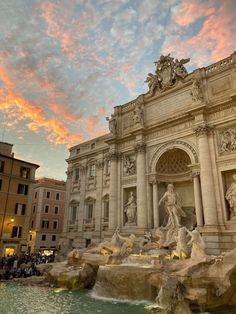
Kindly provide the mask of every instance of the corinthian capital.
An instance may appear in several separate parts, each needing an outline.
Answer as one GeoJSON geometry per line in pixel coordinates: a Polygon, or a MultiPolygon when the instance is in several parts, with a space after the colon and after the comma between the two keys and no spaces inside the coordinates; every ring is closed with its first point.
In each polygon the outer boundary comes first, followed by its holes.
{"type": "Polygon", "coordinates": [[[214,127],[207,124],[203,124],[205,125],[200,125],[194,128],[194,133],[195,131],[196,136],[205,135],[207,135],[214,132],[214,127]]]}
{"type": "Polygon", "coordinates": [[[121,158],[122,154],[120,152],[116,151],[112,151],[106,154],[106,159],[109,160],[117,160],[121,158]]]}
{"type": "Polygon", "coordinates": [[[144,143],[137,143],[134,147],[136,153],[140,153],[138,152],[144,153],[146,149],[146,144],[144,143]]]}

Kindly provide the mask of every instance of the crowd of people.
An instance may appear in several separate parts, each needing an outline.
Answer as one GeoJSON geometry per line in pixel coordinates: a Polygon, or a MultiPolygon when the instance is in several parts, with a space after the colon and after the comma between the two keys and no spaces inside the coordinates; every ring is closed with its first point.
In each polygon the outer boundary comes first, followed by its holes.
{"type": "Polygon", "coordinates": [[[39,275],[39,271],[37,270],[36,265],[44,263],[49,263],[54,261],[54,255],[47,256],[42,254],[39,252],[40,253],[30,254],[23,254],[19,256],[15,255],[10,256],[6,256],[0,257],[0,281],[3,280],[11,280],[9,279],[24,277],[24,278],[35,275],[39,275]]]}

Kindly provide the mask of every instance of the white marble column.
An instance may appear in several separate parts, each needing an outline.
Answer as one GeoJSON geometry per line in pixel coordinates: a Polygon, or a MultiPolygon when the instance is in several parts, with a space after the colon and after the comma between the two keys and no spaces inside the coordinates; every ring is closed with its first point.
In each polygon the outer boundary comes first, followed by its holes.
{"type": "Polygon", "coordinates": [[[200,170],[201,184],[202,196],[203,206],[205,225],[208,226],[213,226],[217,225],[217,211],[215,193],[213,175],[211,160],[210,153],[208,138],[208,134],[212,131],[212,127],[206,125],[201,125],[194,129],[198,139],[199,154],[200,170]]]}
{"type": "Polygon", "coordinates": [[[193,173],[192,175],[193,179],[194,191],[194,196],[195,206],[196,212],[197,226],[203,226],[203,212],[202,203],[201,190],[199,178],[199,174],[197,173],[193,173]]]}
{"type": "Polygon", "coordinates": [[[96,198],[95,213],[94,218],[95,216],[95,231],[101,231],[101,226],[102,208],[103,208],[102,203],[102,190],[103,172],[104,162],[102,161],[98,161],[96,164],[96,170],[97,168],[96,175],[96,182],[97,180],[96,189],[96,198]]]}
{"type": "Polygon", "coordinates": [[[109,157],[111,161],[110,170],[110,190],[109,209],[109,228],[110,230],[114,230],[117,226],[117,189],[118,181],[117,177],[118,173],[118,152],[114,151],[109,153],[109,157]]]}
{"type": "Polygon", "coordinates": [[[159,222],[159,211],[158,202],[159,204],[158,195],[158,184],[156,180],[152,182],[153,186],[153,212],[154,224],[154,228],[158,228],[160,223],[159,222]]]}
{"type": "Polygon", "coordinates": [[[135,145],[135,150],[137,154],[137,160],[136,158],[137,168],[137,226],[140,228],[147,228],[147,205],[146,184],[146,164],[145,151],[146,145],[143,143],[139,143],[135,145]]]}

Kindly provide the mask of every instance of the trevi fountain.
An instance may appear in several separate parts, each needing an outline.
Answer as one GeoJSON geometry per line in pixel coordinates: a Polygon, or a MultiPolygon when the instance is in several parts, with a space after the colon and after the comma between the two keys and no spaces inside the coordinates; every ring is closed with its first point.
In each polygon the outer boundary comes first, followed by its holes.
{"type": "MultiPolygon", "coordinates": [[[[72,311],[68,312],[65,305],[61,309],[47,307],[47,313],[96,313],[100,303],[104,303],[100,311],[106,313],[128,313],[170,314],[213,313],[235,313],[236,305],[236,248],[220,255],[207,255],[205,251],[205,243],[195,224],[195,216],[188,217],[181,207],[181,196],[176,192],[173,184],[168,184],[165,192],[159,202],[159,207],[163,202],[167,215],[165,225],[158,228],[153,235],[147,231],[138,243],[134,234],[125,237],[120,234],[119,228],[116,229],[111,239],[83,249],[75,249],[68,253],[65,260],[49,264],[38,265],[41,276],[15,280],[19,283],[34,289],[44,297],[45,292],[37,289],[47,286],[53,288],[54,294],[66,298],[64,292],[73,291],[69,298],[74,306],[72,311]],[[83,291],[76,296],[82,298],[87,306],[84,310],[82,305],[75,302],[76,294],[72,295],[78,290],[83,291]],[[90,298],[84,293],[85,289],[90,290],[90,298]]],[[[131,224],[136,212],[136,197],[131,193],[125,207],[131,224]]],[[[233,183],[227,192],[227,199],[235,207],[236,183],[233,183]]],[[[63,259],[63,256],[58,256],[58,259],[63,259]]]]}
{"type": "Polygon", "coordinates": [[[149,92],[124,105],[115,107],[114,113],[108,118],[110,133],[71,148],[68,160],[67,181],[67,201],[63,234],[60,241],[61,247],[56,263],[38,265],[41,276],[17,280],[22,286],[2,283],[0,294],[1,300],[13,300],[0,309],[0,313],[37,313],[32,308],[40,307],[39,313],[144,313],[149,314],[236,313],[236,138],[235,118],[236,80],[236,52],[228,57],[205,68],[197,69],[188,75],[184,65],[189,59],[175,59],[169,56],[161,56],[157,62],[155,74],[148,73],[147,80],[149,92]]]}

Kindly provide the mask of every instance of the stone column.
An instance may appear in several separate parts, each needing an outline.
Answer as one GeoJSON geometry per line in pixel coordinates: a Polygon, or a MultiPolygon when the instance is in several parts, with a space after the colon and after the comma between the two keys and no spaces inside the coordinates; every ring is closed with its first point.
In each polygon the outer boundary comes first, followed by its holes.
{"type": "Polygon", "coordinates": [[[195,128],[195,132],[197,136],[198,140],[199,153],[200,169],[201,184],[202,196],[204,215],[205,223],[206,226],[213,226],[217,225],[217,211],[215,193],[213,175],[211,160],[210,153],[208,138],[208,133],[212,132],[213,128],[205,124],[206,125],[201,125],[195,128]]]}
{"type": "MultiPolygon", "coordinates": [[[[79,170],[80,168],[80,200],[79,207],[77,213],[77,217],[78,225],[77,230],[82,234],[84,226],[85,210],[85,202],[86,192],[87,174],[87,167],[84,165],[80,165],[79,170]]],[[[82,240],[82,237],[81,238],[82,240]]]]}
{"type": "Polygon", "coordinates": [[[136,160],[137,166],[137,226],[140,228],[147,228],[147,205],[146,184],[146,168],[145,151],[146,145],[143,143],[139,143],[135,145],[135,150],[137,154],[137,162],[136,160]]]}
{"type": "Polygon", "coordinates": [[[154,180],[152,184],[153,184],[153,212],[154,224],[154,228],[158,228],[160,223],[159,222],[159,211],[158,202],[159,204],[158,195],[158,184],[156,180],[154,180]]]}
{"type": "Polygon", "coordinates": [[[111,161],[110,170],[110,190],[109,209],[109,230],[114,230],[117,226],[117,185],[118,181],[117,177],[118,173],[118,168],[117,164],[118,158],[118,152],[114,151],[108,154],[111,161]]]}
{"type": "Polygon", "coordinates": [[[201,190],[199,178],[199,174],[197,173],[193,173],[192,175],[193,179],[194,191],[194,196],[195,206],[196,212],[197,226],[203,226],[203,214],[202,203],[201,190]]]}
{"type": "Polygon", "coordinates": [[[95,221],[95,231],[100,232],[101,230],[102,208],[102,189],[103,173],[103,169],[104,165],[103,161],[98,161],[96,164],[97,173],[96,176],[96,196],[95,215],[94,214],[95,221]]]}

